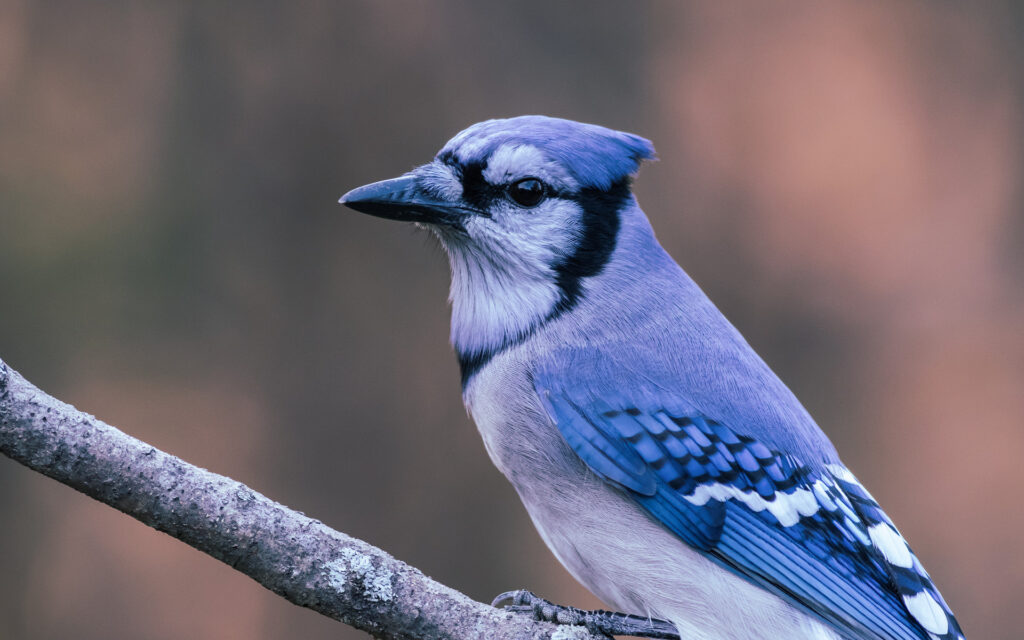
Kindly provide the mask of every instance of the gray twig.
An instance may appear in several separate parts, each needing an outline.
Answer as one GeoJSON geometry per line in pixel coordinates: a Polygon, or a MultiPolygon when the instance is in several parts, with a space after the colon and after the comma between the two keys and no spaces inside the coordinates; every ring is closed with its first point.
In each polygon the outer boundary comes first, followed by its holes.
{"type": "Polygon", "coordinates": [[[174,537],[244,573],[288,600],[385,639],[454,640],[559,639],[599,640],[581,627],[561,627],[489,607],[437,582],[372,545],[329,528],[322,523],[275,502],[232,479],[201,469],[132,437],[42,392],[0,360],[0,453],[174,537]]]}

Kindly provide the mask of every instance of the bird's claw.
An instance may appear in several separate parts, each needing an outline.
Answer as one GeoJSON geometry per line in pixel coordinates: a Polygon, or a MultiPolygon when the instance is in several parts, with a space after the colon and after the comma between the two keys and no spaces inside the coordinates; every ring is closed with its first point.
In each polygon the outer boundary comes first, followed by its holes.
{"type": "Polygon", "coordinates": [[[517,606],[521,606],[530,602],[532,598],[537,597],[529,591],[520,589],[521,590],[505,591],[492,600],[491,606],[497,608],[504,608],[509,609],[517,606]],[[505,602],[509,603],[503,607],[501,605],[505,602]]]}
{"type": "Polygon", "coordinates": [[[593,633],[606,636],[625,635],[653,638],[661,640],[681,640],[674,625],[666,621],[633,615],[601,610],[589,611],[567,606],[557,605],[538,596],[527,590],[516,590],[503,593],[493,600],[492,606],[498,607],[504,603],[504,609],[516,613],[530,614],[537,620],[566,625],[583,626],[593,633]]]}

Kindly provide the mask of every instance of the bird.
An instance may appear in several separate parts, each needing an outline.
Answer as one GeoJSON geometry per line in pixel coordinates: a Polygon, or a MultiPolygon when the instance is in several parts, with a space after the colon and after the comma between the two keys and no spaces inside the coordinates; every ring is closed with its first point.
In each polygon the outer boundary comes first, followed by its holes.
{"type": "Polygon", "coordinates": [[[916,555],[873,497],[841,461],[835,448],[798,399],[659,243],[631,188],[642,162],[656,159],[653,143],[637,135],[565,119],[532,115],[478,122],[457,134],[428,162],[403,175],[350,190],[338,201],[357,212],[413,223],[435,234],[450,262],[451,341],[460,366],[463,401],[494,464],[513,485],[542,539],[571,575],[617,612],[590,612],[554,605],[523,589],[505,595],[517,610],[614,634],[636,632],[624,623],[650,623],[645,635],[693,640],[963,640],[961,627],[916,555]]]}

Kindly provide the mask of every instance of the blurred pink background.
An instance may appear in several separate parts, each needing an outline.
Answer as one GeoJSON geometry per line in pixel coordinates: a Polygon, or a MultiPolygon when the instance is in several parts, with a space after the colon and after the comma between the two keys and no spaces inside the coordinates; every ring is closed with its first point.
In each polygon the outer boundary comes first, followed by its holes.
{"type": "MultiPolygon", "coordinates": [[[[423,232],[348,212],[335,203],[343,191],[424,163],[455,131],[487,117],[545,113],[632,131],[653,139],[662,161],[644,167],[635,188],[662,241],[799,396],[914,546],[972,639],[1017,639],[1024,579],[1020,466],[1024,457],[1024,5],[1007,2],[795,3],[443,2],[145,3],[0,0],[0,357],[48,392],[187,460],[227,475],[350,534],[364,538],[479,600],[521,586],[570,605],[597,606],[544,548],[510,487],[494,469],[460,403],[457,367],[447,344],[447,268],[441,252],[423,232]]],[[[0,462],[0,637],[17,639],[358,638],[364,635],[288,603],[206,556],[5,459],[0,462]]]]}

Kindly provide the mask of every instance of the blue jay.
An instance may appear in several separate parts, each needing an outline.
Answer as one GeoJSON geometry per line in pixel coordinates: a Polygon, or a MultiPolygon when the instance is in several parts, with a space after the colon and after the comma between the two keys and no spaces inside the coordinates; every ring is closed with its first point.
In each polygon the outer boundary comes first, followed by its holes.
{"type": "Polygon", "coordinates": [[[660,619],[671,631],[648,629],[649,636],[699,640],[962,640],[960,626],[915,555],[879,505],[840,460],[835,449],[801,404],[658,242],[630,189],[641,161],[655,158],[652,144],[639,136],[541,115],[480,122],[454,136],[431,161],[402,176],[354,189],[339,201],[358,212],[421,224],[436,235],[451,261],[451,339],[461,366],[463,400],[495,465],[515,487],[543,540],[569,572],[603,601],[630,615],[559,608],[524,591],[512,595],[520,607],[559,621],[582,622],[611,633],[635,633],[635,627],[600,626],[599,621],[660,619]]]}

